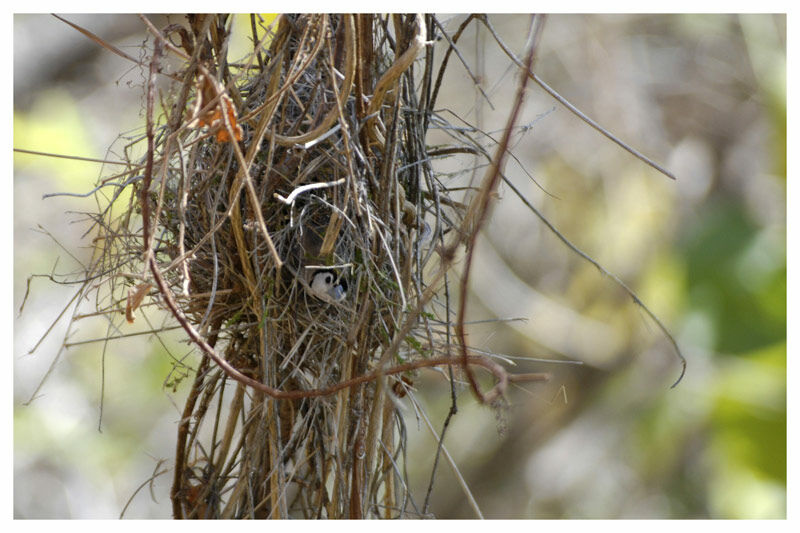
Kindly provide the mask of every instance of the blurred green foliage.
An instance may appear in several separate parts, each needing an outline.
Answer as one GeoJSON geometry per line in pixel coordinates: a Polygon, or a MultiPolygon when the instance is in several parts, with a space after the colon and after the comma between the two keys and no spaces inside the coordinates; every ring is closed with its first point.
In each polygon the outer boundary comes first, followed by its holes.
{"type": "Polygon", "coordinates": [[[709,201],[698,221],[685,236],[685,254],[690,310],[701,312],[711,320],[715,331],[713,349],[722,354],[740,354],[784,340],[786,335],[786,274],[785,251],[778,249],[770,249],[769,242],[760,238],[760,227],[748,217],[747,212],[735,198],[709,201]],[[753,255],[752,267],[743,269],[740,265],[753,255]]]}

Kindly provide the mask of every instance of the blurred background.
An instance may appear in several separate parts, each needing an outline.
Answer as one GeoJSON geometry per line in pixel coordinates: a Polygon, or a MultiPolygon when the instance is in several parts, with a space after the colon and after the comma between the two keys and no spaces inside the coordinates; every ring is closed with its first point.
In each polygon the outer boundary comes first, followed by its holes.
{"type": "MultiPolygon", "coordinates": [[[[505,407],[495,410],[476,404],[467,388],[458,388],[458,410],[443,438],[450,458],[441,457],[435,473],[429,511],[443,518],[786,518],[786,16],[778,15],[555,15],[546,18],[535,69],[542,79],[597,122],[674,173],[675,182],[628,154],[530,83],[506,172],[510,181],[568,239],[631,287],[673,334],[688,361],[687,375],[675,389],[669,388],[681,372],[673,349],[655,325],[619,286],[565,246],[505,184],[477,249],[471,282],[469,340],[478,349],[506,355],[515,372],[551,372],[550,382],[511,387],[505,407]]],[[[18,518],[115,518],[168,518],[171,456],[185,391],[162,344],[148,336],[108,330],[107,320],[83,317],[68,327],[77,286],[50,281],[49,274],[76,272],[89,260],[86,212],[98,209],[93,198],[41,196],[62,191],[85,193],[116,169],[113,165],[14,153],[14,515],[18,518]],[[104,346],[92,339],[123,336],[104,346]]],[[[114,161],[142,128],[145,72],[49,15],[14,16],[14,148],[114,161]]],[[[453,56],[436,107],[449,122],[475,126],[499,140],[519,80],[516,70],[483,25],[473,24],[457,44],[485,96],[453,56]]],[[[420,408],[404,403],[409,442],[407,466],[415,499],[422,504],[430,483],[437,440],[452,401],[444,375],[425,371],[415,383],[420,408]]],[[[140,19],[125,15],[73,15],[66,18],[94,32],[135,58],[140,57],[145,36],[140,19]]],[[[491,15],[489,21],[511,50],[522,57],[530,20],[528,15],[491,15]]],[[[465,158],[440,161],[441,172],[464,171],[477,163],[465,158]]],[[[451,35],[467,17],[441,14],[442,24],[451,35]]],[[[170,352],[184,355],[190,349],[176,334],[170,352]]],[[[447,142],[445,132],[431,131],[428,144],[447,142]]],[[[182,18],[152,17],[157,27],[182,18]]],[[[434,46],[441,58],[446,40],[434,46]]]]}

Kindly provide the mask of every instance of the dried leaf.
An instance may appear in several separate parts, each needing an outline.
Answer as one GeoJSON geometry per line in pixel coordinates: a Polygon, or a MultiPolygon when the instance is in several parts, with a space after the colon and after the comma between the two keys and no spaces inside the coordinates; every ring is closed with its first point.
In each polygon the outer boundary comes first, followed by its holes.
{"type": "Polygon", "coordinates": [[[223,118],[225,113],[233,131],[235,140],[240,141],[243,137],[243,129],[238,123],[235,108],[232,100],[216,80],[200,73],[197,77],[197,95],[193,112],[194,119],[189,125],[193,127],[208,127],[210,131],[217,133],[215,137],[218,142],[230,142],[231,139],[223,118]],[[216,99],[216,103],[208,110],[203,111],[204,106],[216,99]]]}
{"type": "Polygon", "coordinates": [[[126,319],[128,323],[133,323],[135,319],[134,314],[135,310],[140,306],[144,298],[153,286],[151,283],[145,282],[139,284],[134,288],[129,288],[126,307],[126,319]]]}

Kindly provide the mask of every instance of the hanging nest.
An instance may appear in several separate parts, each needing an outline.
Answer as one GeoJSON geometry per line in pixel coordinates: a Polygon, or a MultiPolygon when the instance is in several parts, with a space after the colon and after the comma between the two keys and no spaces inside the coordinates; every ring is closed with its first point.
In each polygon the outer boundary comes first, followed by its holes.
{"type": "MultiPolygon", "coordinates": [[[[502,164],[462,131],[452,146],[430,148],[425,141],[428,129],[446,125],[432,110],[446,58],[437,75],[428,46],[438,22],[431,16],[283,15],[270,22],[252,16],[253,51],[236,64],[226,61],[232,18],[222,15],[195,15],[159,30],[145,18],[154,42],[144,65],[150,70],[145,90],[147,131],[139,140],[146,155],[129,161],[129,171],[104,182],[118,186],[110,206],[95,217],[101,229],[93,273],[102,273],[132,323],[140,306],[154,303],[169,311],[202,356],[196,367],[180,370],[194,375],[179,427],[171,497],[174,517],[209,518],[417,517],[424,512],[409,493],[402,459],[406,433],[395,402],[406,394],[420,368],[438,366],[465,375],[480,400],[497,402],[509,377],[497,364],[468,352],[463,341],[463,296],[459,313],[440,292],[460,249],[469,251],[486,215],[502,164]],[[490,173],[473,196],[452,197],[432,166],[432,159],[461,153],[488,157],[490,173]],[[340,291],[328,299],[314,287],[320,272],[340,291]],[[488,369],[494,388],[482,394],[473,369],[488,369]],[[120,212],[121,191],[132,190],[129,205],[120,212]]],[[[518,380],[543,379],[542,375],[525,375],[518,380]]],[[[465,288],[469,261],[461,283],[465,288]]]]}

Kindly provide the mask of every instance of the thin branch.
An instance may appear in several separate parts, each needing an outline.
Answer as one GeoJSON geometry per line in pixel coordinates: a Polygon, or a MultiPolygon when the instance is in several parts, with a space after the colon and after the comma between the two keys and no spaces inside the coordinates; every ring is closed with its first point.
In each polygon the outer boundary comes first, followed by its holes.
{"type": "MultiPolygon", "coordinates": [[[[457,316],[456,333],[458,337],[462,356],[462,364],[471,388],[480,401],[485,403],[489,398],[483,395],[467,363],[468,353],[464,325],[466,308],[469,292],[468,285],[477,237],[488,216],[494,192],[500,182],[503,165],[513,130],[522,107],[528,80],[528,76],[522,76],[515,99],[506,127],[479,194],[470,206],[471,216],[467,215],[466,222],[472,224],[472,228],[468,238],[466,258],[460,286],[461,292],[461,299],[457,316]]],[[[526,61],[522,72],[531,72],[541,26],[538,22],[538,18],[534,16],[531,25],[526,61]]]]}
{"type": "Polygon", "coordinates": [[[427,427],[441,448],[457,479],[459,484],[463,491],[469,505],[479,519],[484,519],[483,515],[467,483],[458,467],[446,447],[443,446],[440,439],[427,416],[413,395],[410,396],[427,427]]]}
{"type": "Polygon", "coordinates": [[[106,164],[127,166],[129,163],[92,158],[77,156],[57,154],[17,148],[13,148],[14,152],[34,155],[47,157],[60,158],[80,161],[93,162],[106,164]]]}
{"type": "MultiPolygon", "coordinates": [[[[599,263],[577,247],[555,228],[540,211],[533,206],[519,189],[505,175],[501,173],[503,180],[529,209],[540,219],[555,236],[581,257],[593,265],[604,275],[608,277],[628,293],[636,305],[640,306],[645,313],[652,318],[672,346],[681,365],[681,374],[671,387],[672,389],[682,380],[686,370],[687,362],[674,338],[667,328],[641,300],[635,292],[631,289],[618,277],[604,268],[599,263]]],[[[476,147],[488,161],[492,161],[492,156],[480,146],[476,147]]]]}
{"type": "MultiPolygon", "coordinates": [[[[544,90],[582,120],[621,147],[642,161],[671,179],[675,180],[676,176],[665,168],[624,142],[590,118],[548,85],[537,75],[530,69],[524,70],[532,80],[536,83],[544,90]]],[[[500,47],[512,61],[520,67],[524,69],[523,65],[513,52],[508,48],[490,24],[486,15],[478,17],[490,31],[500,47]]]]}
{"type": "Polygon", "coordinates": [[[504,181],[518,197],[548,228],[553,234],[575,253],[598,269],[604,275],[610,278],[630,296],[635,304],[639,306],[655,323],[671,344],[681,365],[681,371],[679,376],[670,388],[674,388],[683,378],[686,372],[687,362],[673,336],[657,316],[645,305],[634,291],[617,276],[607,270],[595,260],[576,246],[557,230],[537,208],[530,203],[520,191],[516,188],[512,182],[504,177],[504,181]]]}
{"type": "Polygon", "coordinates": [[[72,27],[102,47],[119,56],[140,66],[144,66],[142,62],[120,50],[95,34],[53,13],[53,16],[72,27]]]}
{"type": "Polygon", "coordinates": [[[86,193],[70,193],[66,192],[54,193],[43,194],[42,199],[59,196],[80,197],[85,198],[91,196],[103,187],[114,186],[124,189],[128,185],[142,178],[142,176],[134,176],[122,183],[111,182],[102,184],[98,186],[86,193]]]}

